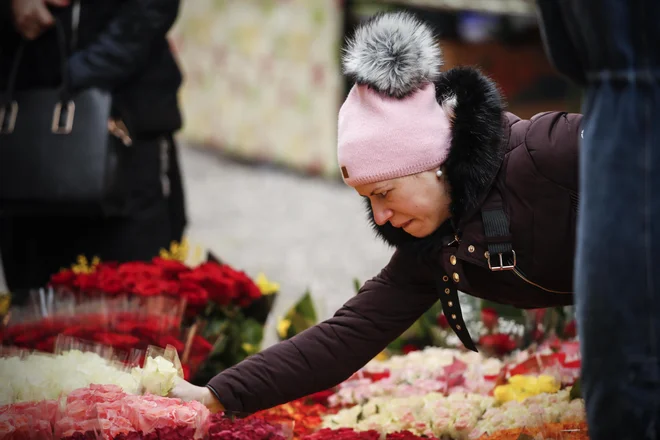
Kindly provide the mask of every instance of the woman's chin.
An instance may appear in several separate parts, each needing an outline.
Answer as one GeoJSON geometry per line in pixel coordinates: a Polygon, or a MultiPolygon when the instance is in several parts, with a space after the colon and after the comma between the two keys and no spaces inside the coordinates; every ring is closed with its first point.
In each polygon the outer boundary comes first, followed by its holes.
{"type": "MultiPolygon", "coordinates": [[[[404,229],[406,233],[416,238],[423,238],[431,234],[434,231],[430,231],[426,229],[428,228],[418,227],[411,227],[407,229],[404,229]]],[[[416,225],[410,225],[413,226],[418,226],[416,225]]]]}
{"type": "Polygon", "coordinates": [[[433,225],[419,220],[415,220],[406,228],[404,230],[407,234],[416,238],[424,238],[429,236],[435,233],[439,229],[441,225],[433,225]]]}

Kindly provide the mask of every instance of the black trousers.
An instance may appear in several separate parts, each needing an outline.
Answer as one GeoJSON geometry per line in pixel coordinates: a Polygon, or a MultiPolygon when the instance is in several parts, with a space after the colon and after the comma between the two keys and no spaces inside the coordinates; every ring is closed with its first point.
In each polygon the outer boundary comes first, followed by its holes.
{"type": "Polygon", "coordinates": [[[15,293],[44,286],[52,275],[62,268],[71,266],[79,255],[84,255],[89,259],[97,255],[103,261],[133,261],[148,260],[159,254],[160,249],[169,248],[171,241],[181,241],[186,223],[185,202],[177,148],[171,135],[147,140],[134,140],[133,146],[135,153],[131,160],[131,214],[125,217],[0,217],[0,250],[8,287],[15,293]]]}

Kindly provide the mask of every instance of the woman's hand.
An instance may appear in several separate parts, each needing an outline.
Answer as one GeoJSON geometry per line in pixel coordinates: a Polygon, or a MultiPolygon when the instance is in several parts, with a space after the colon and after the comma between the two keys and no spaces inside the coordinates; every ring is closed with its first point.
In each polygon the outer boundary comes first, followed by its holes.
{"type": "Polygon", "coordinates": [[[11,0],[14,23],[17,30],[23,37],[29,40],[34,40],[54,24],[54,18],[48,9],[48,5],[63,7],[69,5],[69,0],[11,0]]]}
{"type": "Polygon", "coordinates": [[[173,389],[169,394],[169,397],[178,398],[184,401],[191,401],[195,400],[203,404],[213,413],[224,411],[224,408],[211,391],[206,387],[201,387],[193,385],[182,379],[178,378],[173,389]]]}

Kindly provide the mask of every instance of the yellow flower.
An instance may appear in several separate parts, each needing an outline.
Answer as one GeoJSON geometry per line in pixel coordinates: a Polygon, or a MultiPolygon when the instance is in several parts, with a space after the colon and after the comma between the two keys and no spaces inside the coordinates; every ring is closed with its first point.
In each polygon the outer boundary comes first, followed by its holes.
{"type": "Polygon", "coordinates": [[[77,262],[71,266],[72,271],[76,274],[86,274],[93,273],[96,269],[100,262],[100,258],[96,256],[92,258],[91,265],[84,255],[79,255],[77,258],[77,262]]]}
{"type": "Polygon", "coordinates": [[[164,259],[171,260],[175,260],[183,263],[187,258],[189,248],[189,244],[187,239],[183,239],[180,243],[173,241],[171,242],[169,250],[163,249],[160,250],[159,256],[164,259]]]}
{"type": "Polygon", "coordinates": [[[522,401],[529,397],[543,393],[555,393],[560,390],[560,385],[554,377],[546,375],[535,376],[515,375],[509,379],[509,383],[505,385],[497,386],[494,391],[494,396],[497,401],[501,403],[513,400],[522,401]]]}
{"type": "Polygon", "coordinates": [[[263,295],[270,295],[279,292],[280,287],[279,283],[269,281],[263,273],[259,273],[255,281],[255,283],[258,287],[263,295]]]}
{"type": "Polygon", "coordinates": [[[378,361],[384,361],[388,359],[389,357],[389,356],[386,351],[383,351],[379,353],[374,359],[378,361]]]}
{"type": "Polygon", "coordinates": [[[242,345],[242,349],[248,354],[252,354],[256,352],[257,350],[257,348],[252,344],[247,343],[243,343],[242,345]]]}
{"type": "Polygon", "coordinates": [[[199,245],[192,248],[188,239],[184,238],[180,243],[172,241],[169,249],[161,249],[159,253],[160,257],[167,260],[175,260],[185,264],[189,262],[191,266],[196,266],[200,264],[202,259],[202,249],[199,245]],[[192,249],[192,255],[190,254],[192,249]]]}
{"type": "Polygon", "coordinates": [[[0,294],[0,316],[6,315],[8,313],[11,303],[11,298],[9,294],[0,294]]]}
{"type": "Polygon", "coordinates": [[[278,320],[277,329],[278,335],[279,335],[281,339],[285,339],[287,336],[288,331],[291,325],[291,321],[288,319],[282,319],[282,318],[278,320]]]}

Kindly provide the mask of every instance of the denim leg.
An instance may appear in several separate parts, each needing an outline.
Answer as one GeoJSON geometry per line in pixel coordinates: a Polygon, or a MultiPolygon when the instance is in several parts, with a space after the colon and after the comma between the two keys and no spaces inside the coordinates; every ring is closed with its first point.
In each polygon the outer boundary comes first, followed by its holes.
{"type": "Polygon", "coordinates": [[[606,82],[588,88],[584,107],[583,136],[580,161],[581,194],[575,279],[576,286],[576,308],[583,360],[583,385],[591,439],[659,439],[660,379],[659,353],[660,349],[660,146],[660,90],[656,84],[632,84],[614,86],[606,82]]]}

